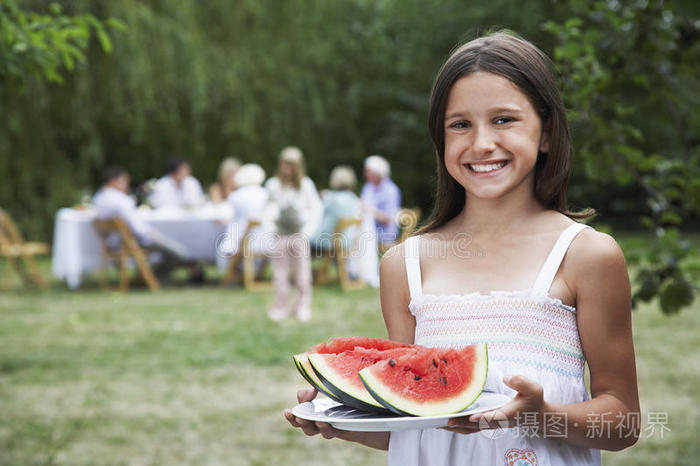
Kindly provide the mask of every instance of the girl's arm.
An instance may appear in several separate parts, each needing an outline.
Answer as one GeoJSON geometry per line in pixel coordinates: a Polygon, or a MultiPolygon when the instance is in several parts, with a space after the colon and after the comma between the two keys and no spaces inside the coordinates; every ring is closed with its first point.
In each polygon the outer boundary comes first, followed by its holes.
{"type": "Polygon", "coordinates": [[[389,339],[408,344],[414,344],[415,324],[415,319],[409,310],[410,295],[404,256],[404,247],[402,243],[389,249],[382,257],[380,264],[380,295],[382,311],[389,339]]]}
{"type": "Polygon", "coordinates": [[[518,392],[514,400],[498,411],[473,415],[467,420],[454,419],[450,423],[454,432],[471,433],[479,431],[479,421],[492,421],[494,427],[498,426],[498,420],[505,418],[512,422],[524,419],[525,413],[536,414],[538,435],[554,437],[552,427],[556,427],[556,438],[569,444],[608,450],[620,450],[635,444],[639,431],[639,405],[631,324],[631,291],[624,257],[618,245],[610,236],[592,231],[583,231],[572,244],[562,266],[562,276],[576,297],[578,327],[582,347],[589,366],[591,378],[591,400],[573,404],[550,403],[543,399],[543,389],[538,383],[517,375],[504,379],[504,383],[518,392]],[[564,422],[554,426],[549,422],[564,422]]]}
{"type": "MultiPolygon", "coordinates": [[[[392,248],[384,254],[380,263],[380,291],[382,310],[390,339],[412,344],[415,330],[415,320],[408,310],[408,306],[410,299],[403,256],[403,247],[399,245],[392,248]]],[[[388,451],[390,432],[355,432],[339,430],[326,423],[308,421],[295,417],[288,408],[284,413],[286,419],[293,426],[301,429],[308,436],[320,434],[326,439],[337,438],[362,444],[369,447],[388,451]]],[[[312,400],[317,394],[316,389],[307,389],[298,391],[297,398],[300,403],[312,400]]]]}
{"type": "Polygon", "coordinates": [[[631,320],[631,295],[630,284],[623,254],[614,239],[608,235],[592,231],[584,231],[582,241],[572,244],[570,283],[576,298],[579,334],[583,350],[588,363],[591,379],[591,401],[571,405],[560,405],[544,402],[543,413],[567,412],[568,443],[609,450],[620,450],[636,443],[639,430],[640,413],[631,320]]]}

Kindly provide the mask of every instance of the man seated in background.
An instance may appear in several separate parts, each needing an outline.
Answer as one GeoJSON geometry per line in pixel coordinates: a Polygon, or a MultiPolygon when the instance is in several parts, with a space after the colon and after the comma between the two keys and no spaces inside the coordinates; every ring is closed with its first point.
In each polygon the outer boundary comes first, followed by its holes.
{"type": "MultiPolygon", "coordinates": [[[[162,280],[167,279],[169,274],[175,266],[183,263],[186,259],[186,248],[175,240],[170,238],[153,228],[139,217],[134,199],[128,195],[130,179],[128,172],[120,167],[107,167],[103,174],[103,185],[93,197],[91,204],[97,211],[97,217],[101,219],[108,219],[119,217],[125,221],[140,245],[149,249],[158,251],[162,257],[154,269],[154,273],[162,280]]],[[[114,246],[118,248],[118,239],[115,238],[114,246]]]]}
{"type": "Polygon", "coordinates": [[[192,174],[190,165],[182,159],[175,158],[169,160],[166,165],[166,175],[159,179],[155,184],[149,200],[151,205],[157,209],[164,208],[187,209],[195,208],[200,206],[205,202],[203,191],[200,183],[192,174]]]}

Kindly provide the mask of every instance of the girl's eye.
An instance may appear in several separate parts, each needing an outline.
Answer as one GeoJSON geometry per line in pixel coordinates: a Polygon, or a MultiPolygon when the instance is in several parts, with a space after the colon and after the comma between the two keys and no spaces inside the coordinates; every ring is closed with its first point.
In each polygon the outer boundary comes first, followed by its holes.
{"type": "Polygon", "coordinates": [[[494,124],[501,125],[515,121],[514,118],[508,117],[499,117],[494,120],[494,124]]]}
{"type": "Polygon", "coordinates": [[[457,121],[449,125],[451,126],[448,127],[455,129],[464,129],[469,127],[469,123],[467,121],[459,120],[461,121],[457,121]]]}

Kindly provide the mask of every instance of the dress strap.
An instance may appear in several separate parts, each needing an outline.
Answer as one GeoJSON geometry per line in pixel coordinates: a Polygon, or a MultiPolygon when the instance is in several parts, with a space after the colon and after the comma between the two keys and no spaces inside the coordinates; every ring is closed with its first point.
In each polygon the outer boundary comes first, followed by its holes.
{"type": "Polygon", "coordinates": [[[569,247],[571,243],[578,233],[586,228],[591,228],[590,226],[580,223],[576,223],[566,228],[560,235],[545,262],[538,276],[532,289],[533,294],[544,294],[548,293],[554,278],[569,247]]]}
{"type": "Polygon", "coordinates": [[[412,236],[405,240],[404,245],[404,255],[410,295],[411,299],[413,299],[422,293],[422,284],[419,257],[419,240],[420,236],[412,236]]]}

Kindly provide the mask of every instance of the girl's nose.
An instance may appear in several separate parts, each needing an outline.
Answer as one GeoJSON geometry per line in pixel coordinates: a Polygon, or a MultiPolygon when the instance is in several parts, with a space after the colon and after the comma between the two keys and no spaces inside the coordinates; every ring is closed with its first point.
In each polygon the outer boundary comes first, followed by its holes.
{"type": "Polygon", "coordinates": [[[472,149],[476,153],[489,153],[495,150],[495,136],[490,128],[483,126],[480,127],[476,126],[474,127],[472,149]]]}

